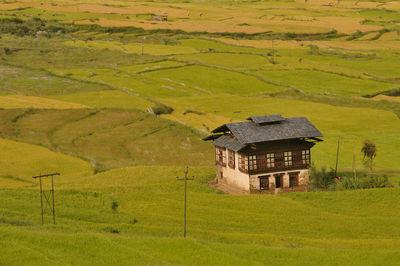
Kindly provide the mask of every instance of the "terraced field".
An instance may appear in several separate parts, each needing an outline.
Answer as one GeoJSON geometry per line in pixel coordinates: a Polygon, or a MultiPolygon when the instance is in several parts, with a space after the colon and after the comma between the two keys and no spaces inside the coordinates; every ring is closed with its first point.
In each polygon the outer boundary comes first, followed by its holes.
{"type": "Polygon", "coordinates": [[[219,1],[151,1],[145,2],[94,0],[88,2],[7,0],[0,2],[0,195],[0,265],[141,265],[166,264],[225,265],[396,265],[400,258],[399,226],[400,146],[400,4],[396,1],[330,1],[324,0],[302,1],[231,2],[219,1]],[[374,165],[375,176],[386,175],[389,179],[387,188],[346,190],[339,184],[331,184],[330,190],[272,196],[268,195],[235,196],[223,194],[207,185],[215,176],[213,145],[200,140],[214,128],[228,122],[241,121],[251,115],[278,114],[288,117],[305,116],[322,131],[325,140],[312,149],[312,161],[317,169],[335,167],[338,136],[341,140],[338,165],[340,174],[352,175],[354,154],[356,169],[362,180],[368,171],[363,164],[362,142],[368,138],[377,145],[377,155],[374,165]],[[56,179],[56,226],[50,223],[51,217],[45,213],[45,225],[41,226],[39,185],[31,176],[55,171],[62,173],[56,179]],[[187,164],[196,180],[189,182],[188,238],[182,239],[183,183],[175,181],[187,164]]]}

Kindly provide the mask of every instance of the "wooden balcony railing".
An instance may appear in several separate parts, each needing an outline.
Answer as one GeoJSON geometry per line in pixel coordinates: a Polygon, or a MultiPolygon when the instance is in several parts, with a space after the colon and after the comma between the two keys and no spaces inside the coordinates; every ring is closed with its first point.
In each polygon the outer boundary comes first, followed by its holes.
{"type": "Polygon", "coordinates": [[[298,161],[294,161],[293,160],[292,165],[285,165],[285,163],[280,161],[274,162],[274,167],[268,167],[268,164],[266,159],[257,159],[257,168],[255,169],[249,169],[248,173],[251,174],[260,174],[274,172],[292,170],[307,169],[309,166],[309,164],[303,164],[302,160],[298,161]]]}

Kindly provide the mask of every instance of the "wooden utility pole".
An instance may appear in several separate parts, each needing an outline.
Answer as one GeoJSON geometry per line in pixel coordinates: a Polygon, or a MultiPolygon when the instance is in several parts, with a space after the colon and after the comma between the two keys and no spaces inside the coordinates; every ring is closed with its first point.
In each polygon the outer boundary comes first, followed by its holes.
{"type": "Polygon", "coordinates": [[[186,236],[186,218],[187,200],[187,181],[189,180],[193,180],[194,178],[194,176],[193,176],[190,178],[188,178],[188,171],[189,167],[187,165],[185,172],[185,177],[183,178],[181,178],[177,176],[177,180],[184,180],[185,182],[184,200],[184,239],[186,236]]]}
{"type": "Polygon", "coordinates": [[[35,179],[39,178],[40,186],[41,207],[41,216],[42,226],[44,223],[44,213],[47,208],[47,206],[49,207],[53,217],[53,224],[55,224],[55,211],[54,190],[54,176],[57,175],[61,175],[58,173],[51,173],[53,174],[48,174],[36,176],[31,177],[35,179]],[[42,178],[46,178],[44,177],[51,177],[51,188],[49,192],[48,190],[48,194],[45,193],[47,192],[43,190],[42,185],[42,178]],[[44,205],[43,203],[43,197],[46,201],[44,205]],[[51,195],[51,199],[50,201],[50,197],[51,195]]]}
{"type": "Polygon", "coordinates": [[[337,170],[338,166],[339,150],[341,137],[340,135],[338,139],[337,150],[336,162],[335,173],[335,178],[337,178],[337,170]]]}

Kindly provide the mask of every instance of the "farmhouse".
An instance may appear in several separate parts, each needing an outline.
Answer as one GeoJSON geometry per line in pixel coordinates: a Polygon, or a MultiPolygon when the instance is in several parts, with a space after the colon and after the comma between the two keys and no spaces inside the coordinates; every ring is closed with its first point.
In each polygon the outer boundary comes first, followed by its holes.
{"type": "Polygon", "coordinates": [[[231,123],[225,124],[213,130],[212,134],[202,140],[212,140],[215,146],[216,168],[216,183],[224,183],[250,193],[267,193],[274,194],[295,191],[306,191],[309,179],[309,168],[311,157],[310,150],[316,142],[323,141],[317,137],[323,136],[319,130],[304,117],[297,117],[285,118],[278,114],[270,115],[249,117],[246,122],[231,123]]]}

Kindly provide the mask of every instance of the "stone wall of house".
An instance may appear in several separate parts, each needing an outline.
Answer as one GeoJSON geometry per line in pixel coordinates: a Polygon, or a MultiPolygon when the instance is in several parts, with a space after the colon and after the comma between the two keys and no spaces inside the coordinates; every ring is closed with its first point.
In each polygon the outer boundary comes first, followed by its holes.
{"type": "Polygon", "coordinates": [[[249,177],[250,193],[263,193],[274,194],[290,192],[297,191],[307,191],[309,178],[309,173],[308,169],[298,170],[284,171],[274,172],[265,174],[251,175],[249,177]],[[290,187],[290,178],[289,174],[293,172],[299,172],[298,182],[298,186],[290,187]],[[268,176],[269,188],[268,190],[260,190],[260,176],[268,176]],[[283,174],[283,183],[280,188],[276,188],[275,179],[275,174],[283,174]]]}
{"type": "MultiPolygon", "coordinates": [[[[245,173],[242,173],[238,168],[238,155],[239,154],[235,153],[235,168],[230,168],[227,162],[225,167],[219,164],[216,165],[216,180],[218,183],[222,182],[240,189],[247,191],[249,191],[249,175],[245,173]]],[[[226,154],[226,158],[228,158],[228,154],[226,154]]],[[[227,150],[223,151],[227,153],[227,150]]]]}
{"type": "Polygon", "coordinates": [[[225,150],[226,156],[226,166],[223,166],[217,163],[216,166],[216,181],[219,183],[224,183],[251,193],[264,194],[264,193],[271,194],[275,194],[298,191],[307,191],[309,178],[309,173],[308,169],[284,171],[275,172],[255,175],[251,175],[241,172],[238,168],[238,155],[239,154],[235,153],[235,168],[231,168],[228,164],[228,152],[229,151],[225,150]],[[260,190],[260,176],[268,176],[269,190],[260,190]],[[290,188],[290,173],[294,173],[294,172],[298,173],[298,185],[290,188]],[[276,188],[275,179],[275,174],[282,174],[281,187],[276,188]]]}

